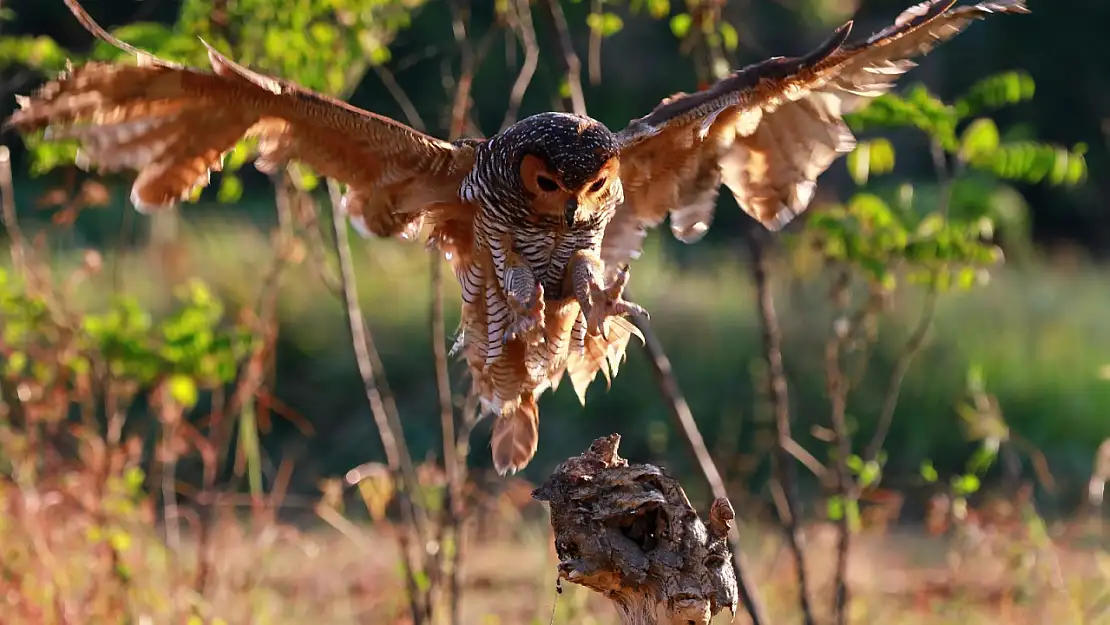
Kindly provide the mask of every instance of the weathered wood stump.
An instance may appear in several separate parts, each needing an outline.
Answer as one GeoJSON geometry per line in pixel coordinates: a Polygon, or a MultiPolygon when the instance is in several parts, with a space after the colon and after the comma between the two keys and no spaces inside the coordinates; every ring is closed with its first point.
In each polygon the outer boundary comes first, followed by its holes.
{"type": "Polygon", "coordinates": [[[562,462],[532,497],[549,503],[561,578],[599,592],[614,602],[625,625],[705,625],[725,607],[734,615],[739,594],[726,538],[736,514],[727,498],[717,498],[710,507],[708,527],[702,522],[678,482],[653,465],[631,465],[617,454],[620,436],[615,434],[595,440],[585,453],[562,462]]]}

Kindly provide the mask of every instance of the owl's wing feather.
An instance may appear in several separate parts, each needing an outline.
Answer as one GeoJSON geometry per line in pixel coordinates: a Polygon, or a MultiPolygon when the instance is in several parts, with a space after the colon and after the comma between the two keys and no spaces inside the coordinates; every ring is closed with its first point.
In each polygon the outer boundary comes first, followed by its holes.
{"type": "Polygon", "coordinates": [[[671,96],[645,117],[632,121],[618,136],[621,147],[621,171],[625,200],[607,229],[601,256],[611,268],[638,256],[647,229],[657,226],[669,214],[672,233],[685,243],[699,240],[711,225],[720,184],[727,186],[743,210],[771,230],[779,230],[807,208],[815,192],[816,179],[841,155],[855,148],[855,139],[842,117],[891,89],[898,78],[916,64],[910,58],[927,53],[939,43],[955,36],[973,21],[994,13],[1028,13],[1022,0],[997,0],[952,9],[955,0],[929,0],[905,10],[891,26],[858,43],[844,45],[853,24],[849,21],[809,55],[793,58],[778,57],[745,67],[700,93],[671,96]]]}
{"type": "Polygon", "coordinates": [[[453,144],[430,137],[410,127],[279,79],[260,74],[236,64],[209,46],[211,73],[162,60],[116,39],[100,28],[74,0],[65,0],[76,16],[95,36],[135,56],[136,64],[94,62],[68,70],[29,97],[19,98],[20,108],[4,124],[25,132],[45,128],[49,139],[77,139],[81,146],[79,163],[104,171],[133,170],[139,172],[130,196],[135,207],[145,211],[172,205],[209,183],[209,172],[220,170],[224,155],[246,136],[258,138],[257,168],[268,172],[287,161],[300,161],[319,173],[349,185],[344,206],[359,229],[383,236],[415,234],[424,212],[438,205],[458,205],[458,187],[473,161],[473,147],[466,143],[453,144]]]}

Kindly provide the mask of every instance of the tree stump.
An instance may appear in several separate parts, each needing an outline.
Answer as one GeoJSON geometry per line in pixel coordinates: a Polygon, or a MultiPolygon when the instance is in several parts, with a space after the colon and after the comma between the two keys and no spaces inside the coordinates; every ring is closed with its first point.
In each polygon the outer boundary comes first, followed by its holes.
{"type": "Polygon", "coordinates": [[[558,577],[599,592],[615,603],[624,625],[705,625],[725,607],[734,617],[738,594],[727,538],[735,513],[727,498],[716,498],[710,509],[708,526],[700,519],[678,482],[653,465],[631,465],[617,454],[620,436],[614,434],[595,440],[584,454],[565,460],[532,496],[538,500],[548,502],[559,562],[558,577]]]}

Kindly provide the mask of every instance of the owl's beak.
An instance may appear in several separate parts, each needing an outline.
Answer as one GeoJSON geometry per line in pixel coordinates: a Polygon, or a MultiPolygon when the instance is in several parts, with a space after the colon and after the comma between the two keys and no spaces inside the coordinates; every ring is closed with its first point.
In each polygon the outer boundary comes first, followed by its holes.
{"type": "Polygon", "coordinates": [[[565,209],[565,222],[568,227],[574,227],[576,215],[578,208],[578,202],[577,198],[571,198],[566,202],[565,209]]]}

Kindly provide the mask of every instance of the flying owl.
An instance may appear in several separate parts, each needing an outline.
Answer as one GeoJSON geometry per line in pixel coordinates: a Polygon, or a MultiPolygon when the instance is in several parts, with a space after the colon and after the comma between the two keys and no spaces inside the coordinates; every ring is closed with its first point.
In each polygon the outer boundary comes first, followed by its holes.
{"type": "Polygon", "coordinates": [[[494,466],[502,474],[527,466],[538,445],[538,397],[567,374],[580,400],[599,371],[610,381],[637,329],[623,317],[647,312],[624,297],[629,261],[638,257],[645,234],[669,216],[672,234],[687,244],[699,240],[710,226],[720,185],[727,186],[745,212],[774,232],[808,208],[818,177],[856,142],[842,118],[891,88],[915,63],[911,60],[991,13],[1028,13],[1022,0],[1001,0],[954,8],[954,0],[931,0],[909,8],[891,26],[858,43],[846,43],[853,22],[846,23],[813,52],[798,58],[775,57],[740,69],[700,93],[676,94],[617,133],[590,117],[550,111],[525,118],[491,138],[441,141],[400,123],[241,66],[208,47],[211,71],[189,68],[153,57],[108,35],[72,0],[65,2],[90,32],[137,57],[135,64],[94,62],[68,70],[26,98],[5,125],[27,132],[46,127],[48,139],[78,139],[80,164],[103,171],[136,170],[130,201],[143,213],[170,206],[207,183],[227,152],[245,136],[259,139],[255,167],[267,173],[292,160],[346,185],[341,208],[363,236],[415,238],[422,233],[448,258],[462,291],[462,315],[454,352],[465,359],[484,410],[496,417],[491,442],[494,466]]]}

